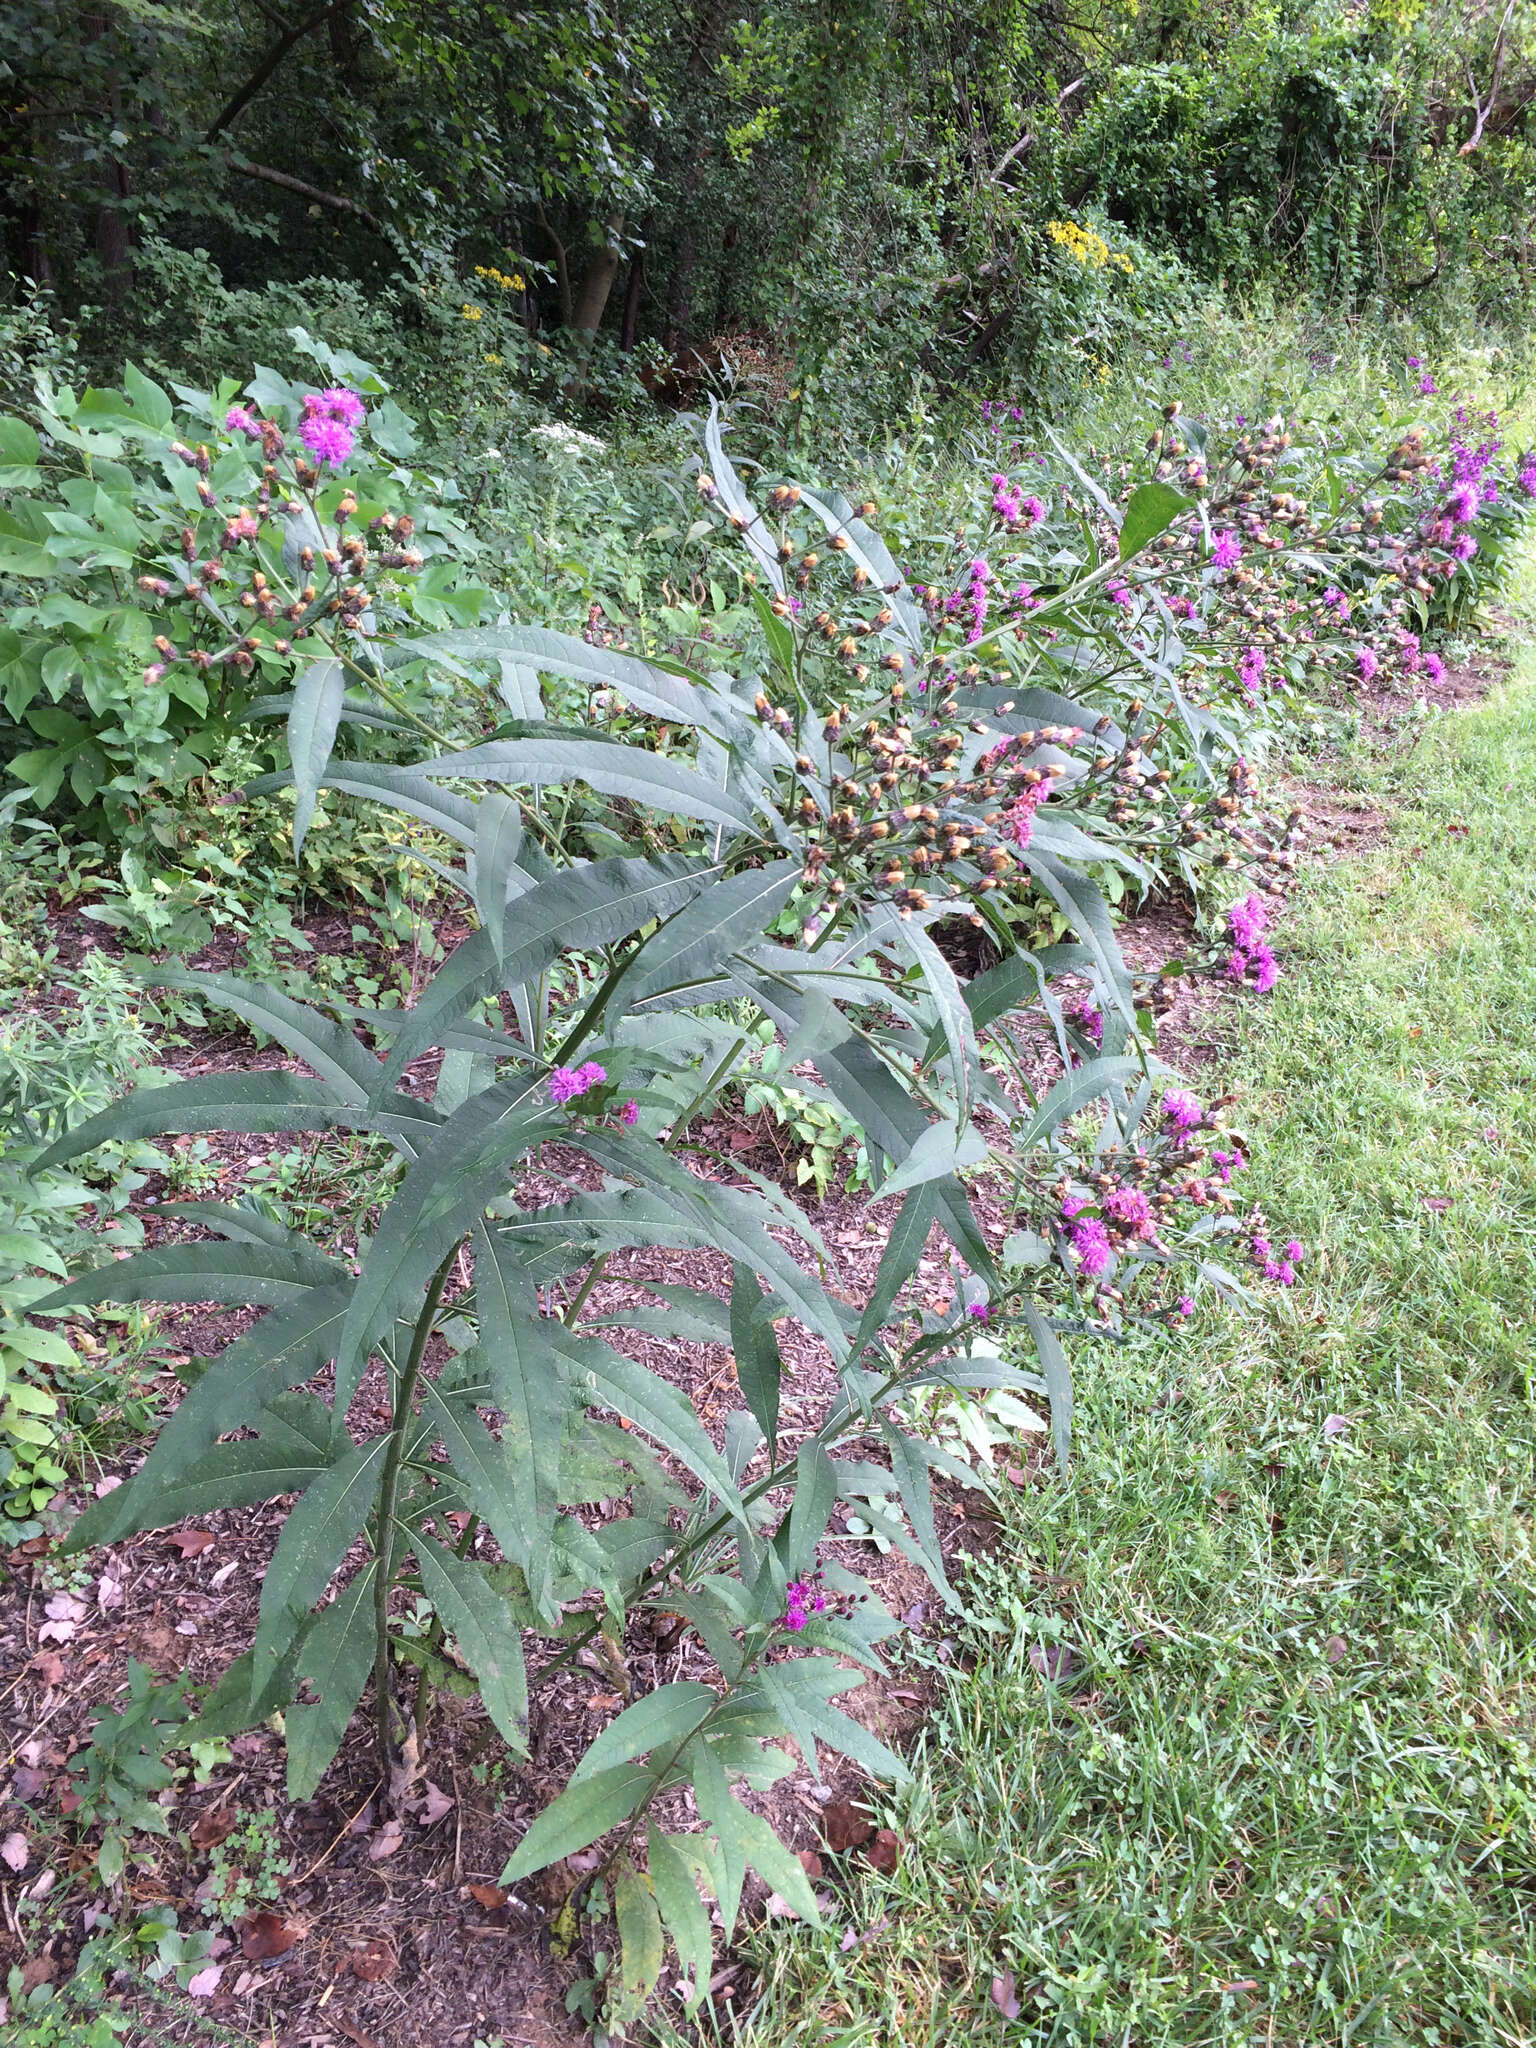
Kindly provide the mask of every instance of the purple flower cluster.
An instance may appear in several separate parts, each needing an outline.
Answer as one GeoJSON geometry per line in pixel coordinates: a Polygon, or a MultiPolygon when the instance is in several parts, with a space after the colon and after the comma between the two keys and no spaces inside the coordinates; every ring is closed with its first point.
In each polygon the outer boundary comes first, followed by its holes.
{"type": "Polygon", "coordinates": [[[308,392],[303,399],[303,417],[299,429],[299,437],[317,463],[339,467],[352,453],[356,431],[365,420],[365,408],[358,394],[344,387],[333,387],[321,392],[308,392]]]}
{"type": "Polygon", "coordinates": [[[1085,999],[1069,1006],[1064,1013],[1076,1026],[1081,1035],[1096,1045],[1102,1046],[1103,1036],[1103,1015],[1092,1003],[1085,999]]]}
{"type": "Polygon", "coordinates": [[[803,1631],[810,1616],[823,1613],[827,1605],[826,1596],[818,1587],[805,1582],[795,1581],[789,1583],[786,1589],[786,1610],[782,1624],[787,1631],[797,1633],[803,1631]]]}
{"type": "Polygon", "coordinates": [[[247,408],[238,404],[230,407],[225,416],[225,429],[232,433],[237,432],[252,440],[260,440],[262,433],[261,423],[247,408]]]}
{"type": "Polygon", "coordinates": [[[1163,1098],[1162,1109],[1164,1117],[1180,1133],[1188,1132],[1198,1127],[1204,1120],[1204,1110],[1198,1100],[1188,1091],[1175,1090],[1170,1092],[1163,1098]]]}
{"type": "Polygon", "coordinates": [[[563,1104],[581,1095],[607,1079],[606,1070],[596,1062],[588,1061],[578,1068],[556,1067],[548,1077],[549,1092],[553,1103],[563,1104]]]}
{"type": "Polygon", "coordinates": [[[991,479],[993,495],[992,504],[994,512],[1011,531],[1027,530],[1041,521],[1045,515],[1045,506],[1039,497],[1032,495],[1025,497],[1021,488],[1010,484],[1006,476],[996,472],[991,479]]]}
{"type": "Polygon", "coordinates": [[[1240,666],[1240,680],[1245,693],[1251,698],[1256,695],[1267,667],[1267,659],[1263,650],[1250,645],[1243,654],[1240,666]]]}
{"type": "Polygon", "coordinates": [[[1227,913],[1228,928],[1233,944],[1227,970],[1230,977],[1251,986],[1259,993],[1267,993],[1276,985],[1278,969],[1273,951],[1261,936],[1268,923],[1268,909],[1258,895],[1251,894],[1227,913]]]}
{"type": "Polygon", "coordinates": [[[1236,534],[1231,531],[1225,531],[1216,537],[1210,560],[1213,567],[1222,571],[1234,568],[1242,559],[1242,550],[1236,534]]]}
{"type": "Polygon", "coordinates": [[[1356,665],[1360,678],[1365,681],[1370,681],[1376,675],[1379,665],[1377,653],[1368,645],[1362,645],[1357,652],[1356,665]]]}
{"type": "Polygon", "coordinates": [[[1269,1239],[1261,1234],[1252,1237],[1250,1249],[1255,1262],[1261,1267],[1265,1277],[1287,1287],[1293,1285],[1297,1277],[1297,1265],[1305,1255],[1303,1245],[1296,1239],[1289,1240],[1277,1256],[1269,1239]]]}

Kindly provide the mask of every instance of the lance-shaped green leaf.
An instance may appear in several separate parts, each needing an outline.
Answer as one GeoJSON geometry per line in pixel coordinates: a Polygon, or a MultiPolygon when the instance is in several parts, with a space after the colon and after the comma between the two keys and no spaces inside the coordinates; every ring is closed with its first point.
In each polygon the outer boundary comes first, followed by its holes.
{"type": "Polygon", "coordinates": [[[737,1377],[742,1394],[770,1449],[770,1457],[776,1461],[782,1364],[774,1328],[761,1314],[763,1298],[753,1273],[738,1262],[733,1268],[733,1283],[730,1310],[730,1333],[737,1377]]]}
{"type": "Polygon", "coordinates": [[[689,1401],[675,1388],[640,1365],[595,1340],[569,1336],[561,1343],[574,1369],[586,1379],[588,1399],[593,1397],[642,1429],[690,1470],[734,1516],[746,1517],[737,1487],[689,1401]]]}
{"type": "MultiPolygon", "coordinates": [[[[448,839],[472,848],[476,834],[476,805],[456,794],[443,791],[413,768],[331,760],[322,778],[321,785],[419,818],[448,839]]],[[[293,785],[292,773],[278,772],[256,778],[244,786],[247,795],[265,795],[293,785]]]]}
{"type": "Polygon", "coordinates": [[[29,1307],[32,1314],[57,1315],[67,1308],[104,1301],[231,1302],[242,1305],[283,1306],[343,1275],[346,1269],[303,1243],[279,1247],[263,1243],[199,1242],[172,1245],[141,1253],[72,1279],[29,1307]]]}
{"type": "Polygon", "coordinates": [[[305,1634],[296,1656],[295,1675],[314,1697],[292,1703],[284,1715],[287,1756],[287,1796],[294,1801],[309,1801],[338,1750],[373,1666],[376,1643],[374,1600],[376,1561],[370,1561],[341,1591],[305,1634]]]}
{"type": "Polygon", "coordinates": [[[633,655],[595,646],[579,638],[537,626],[505,624],[487,627],[449,630],[397,643],[405,652],[451,663],[512,663],[620,693],[635,707],[670,723],[714,729],[722,709],[718,697],[672,670],[660,668],[633,655]]]}
{"type": "MultiPolygon", "coordinates": [[[[343,697],[338,724],[353,724],[406,737],[413,737],[417,730],[409,721],[385,709],[374,700],[349,692],[343,697]]],[[[295,706],[296,694],[293,690],[265,695],[254,700],[237,716],[236,723],[252,723],[275,718],[289,719],[295,706]]],[[[321,784],[329,783],[330,777],[322,773],[321,784]]]]}
{"type": "Polygon", "coordinates": [[[1030,1150],[1051,1134],[1060,1124],[1090,1102],[1120,1088],[1127,1082],[1143,1075],[1142,1063],[1137,1059],[1121,1056],[1088,1060],[1067,1074],[1053,1087],[1015,1135],[1014,1143],[1020,1153],[1030,1150]]]}
{"type": "Polygon", "coordinates": [[[1032,1336],[1041,1362],[1046,1391],[1050,1400],[1053,1443],[1059,1470],[1065,1474],[1070,1453],[1073,1413],[1073,1393],[1070,1366],[1056,1333],[1034,1304],[1026,1299],[1020,1306],[1032,1336]]]}
{"type": "Polygon", "coordinates": [[[829,1698],[862,1684],[860,1675],[823,1657],[796,1658],[759,1670],[745,1689],[749,1696],[757,1691],[784,1720],[813,1773],[817,1776],[815,1738],[852,1759],[873,1776],[902,1783],[910,1782],[912,1773],[903,1759],[853,1718],[830,1707],[829,1698]]]}
{"type": "Polygon", "coordinates": [[[164,1528],[183,1520],[227,1509],[261,1503],[289,1494],[302,1493],[319,1478],[329,1461],[323,1454],[298,1450],[293,1445],[261,1439],[216,1445],[182,1472],[166,1476],[160,1485],[148,1490],[138,1480],[113,1491],[129,1493],[127,1525],[123,1525],[120,1512],[111,1540],[119,1541],[146,1528],[164,1528]]]}
{"type": "Polygon", "coordinates": [[[924,990],[934,1005],[948,1053],[949,1078],[961,1127],[969,1120],[972,1078],[980,1063],[973,1023],[955,972],[921,924],[887,913],[881,920],[871,922],[872,935],[907,952],[921,973],[924,990]]]}
{"type": "Polygon", "coordinates": [[[246,1204],[227,1204],[210,1201],[192,1201],[181,1203],[161,1203],[156,1213],[162,1218],[170,1217],[200,1225],[231,1241],[272,1246],[308,1246],[308,1239],[264,1212],[246,1204]]]}
{"type": "Polygon", "coordinates": [[[480,1325],[479,1355],[487,1369],[493,1405],[502,1412],[501,1442],[516,1515],[526,1529],[526,1548],[520,1559],[535,1603],[542,1611],[548,1604],[549,1544],[559,1502],[561,1457],[571,1405],[566,1362],[559,1346],[547,1338],[548,1320],[538,1317],[530,1285],[521,1272],[509,1244],[481,1222],[474,1233],[475,1298],[480,1325]]]}
{"type": "Polygon", "coordinates": [[[867,1345],[872,1342],[891,1312],[901,1288],[917,1270],[938,1210],[937,1196],[930,1180],[911,1187],[891,1228],[876,1272],[875,1283],[854,1337],[850,1354],[856,1363],[867,1345]]]}
{"type": "Polygon", "coordinates": [[[704,1683],[685,1681],[658,1686],[624,1711],[598,1735],[574,1768],[570,1783],[575,1783],[655,1751],[655,1762],[670,1766],[675,1753],[718,1705],[718,1695],[704,1683]]]}
{"type": "Polygon", "coordinates": [[[437,1434],[446,1449],[454,1475],[464,1487],[472,1509],[490,1529],[505,1556],[528,1575],[530,1544],[536,1533],[525,1512],[524,1491],[506,1450],[498,1443],[471,1404],[477,1399],[490,1402],[489,1377],[483,1385],[457,1391],[446,1398],[434,1382],[423,1381],[422,1434],[437,1434]]]}
{"type": "Polygon", "coordinates": [[[373,1507],[390,1436],[386,1434],[350,1448],[304,1494],[286,1520],[261,1585],[258,1628],[253,1646],[253,1685],[262,1683],[274,1662],[284,1653],[301,1623],[320,1598],[373,1507]]]}
{"type": "Polygon", "coordinates": [[[892,1472],[924,1564],[933,1583],[951,1610],[959,1611],[961,1604],[948,1581],[935,1521],[927,1459],[911,1437],[882,1416],[879,1425],[891,1460],[892,1472]]]}
{"type": "Polygon", "coordinates": [[[499,1732],[516,1754],[527,1755],[528,1719],[527,1683],[521,1636],[505,1600],[491,1585],[482,1566],[472,1559],[460,1558],[417,1531],[410,1538],[419,1565],[424,1592],[479,1681],[485,1706],[499,1732]]]}
{"type": "Polygon", "coordinates": [[[783,908],[801,878],[801,861],[780,861],[719,881],[673,915],[630,961],[607,996],[606,1009],[620,1015],[666,991],[685,989],[717,978],[722,963],[736,947],[758,939],[783,908]]]}
{"type": "Polygon", "coordinates": [[[787,1568],[797,1573],[814,1569],[816,1549],[825,1533],[838,1493],[836,1468],[825,1449],[814,1441],[803,1444],[797,1456],[795,1489],[787,1525],[787,1568]]]}
{"type": "MultiPolygon", "coordinates": [[[[785,1846],[768,1822],[746,1808],[727,1791],[721,1796],[721,1782],[696,1771],[694,1781],[700,1813],[714,1831],[732,1874],[747,1865],[755,1869],[801,1918],[818,1925],[820,1918],[815,1896],[799,1859],[785,1846]]],[[[707,1740],[689,1754],[695,1755],[710,1748],[707,1740]]],[[[734,1922],[734,1911],[725,1921],[728,1935],[734,1922]]]]}
{"type": "Polygon", "coordinates": [[[500,1875],[500,1884],[513,1885],[563,1857],[585,1848],[634,1814],[654,1784],[652,1771],[645,1765],[625,1763],[568,1786],[533,1822],[500,1875]]]}
{"type": "Polygon", "coordinates": [[[712,395],[709,416],[703,427],[706,458],[724,510],[757,564],[758,573],[780,597],[785,593],[784,570],[767,529],[724,448],[723,433],[729,422],[722,414],[718,399],[712,395]]]}
{"type": "Polygon", "coordinates": [[[616,1998],[610,1991],[612,2016],[619,2023],[637,2018],[659,1979],[664,1957],[664,1946],[659,1909],[649,1882],[621,1859],[615,1876],[613,1890],[615,1921],[620,1944],[620,1967],[616,1998]]]}
{"type": "Polygon", "coordinates": [[[750,593],[768,648],[770,657],[782,680],[792,686],[797,682],[795,637],[792,629],[774,612],[772,604],[764,592],[754,586],[750,593]]]}
{"type": "Polygon", "coordinates": [[[1183,513],[1191,509],[1194,502],[1167,483],[1153,480],[1141,483],[1132,492],[1120,524],[1119,553],[1122,561],[1141,551],[1183,513]]]}
{"type": "Polygon", "coordinates": [[[987,1144],[973,1128],[957,1133],[954,1123],[946,1120],[931,1125],[914,1144],[903,1163],[881,1184],[881,1198],[887,1198],[932,1181],[952,1177],[961,1169],[981,1164],[988,1156],[987,1144]]]}
{"type": "Polygon", "coordinates": [[[520,807],[500,792],[487,791],[476,806],[476,841],[473,855],[472,890],[482,926],[490,932],[498,948],[503,944],[508,903],[531,886],[533,878],[518,863],[524,838],[520,807]]]}
{"type": "MultiPolygon", "coordinates": [[[[492,742],[454,754],[433,756],[417,764],[417,772],[426,776],[493,782],[512,787],[560,785],[580,781],[604,795],[624,799],[651,810],[736,830],[758,832],[775,828],[772,816],[756,816],[751,808],[692,769],[663,755],[594,737],[577,727],[550,738],[530,738],[492,742]]],[[[787,828],[778,822],[778,836],[787,837],[787,828]]]]}
{"type": "Polygon", "coordinates": [[[177,1479],[222,1435],[258,1421],[265,1404],[284,1388],[296,1386],[316,1374],[333,1357],[353,1284],[350,1280],[315,1289],[287,1308],[272,1311],[224,1350],[186,1393],[165,1422],[140,1472],[88,1509],[71,1528],[67,1541],[71,1551],[113,1542],[132,1529],[158,1526],[160,1490],[177,1479]]]}
{"type": "Polygon", "coordinates": [[[346,1115],[333,1089],[318,1081],[281,1072],[264,1072],[200,1077],[171,1085],[138,1088],[77,1125],[51,1143],[30,1168],[34,1176],[108,1142],[219,1130],[247,1133],[332,1128],[346,1115]]]}
{"type": "Polygon", "coordinates": [[[392,1086],[409,1062],[442,1040],[442,1032],[471,1006],[500,987],[515,988],[539,975],[564,949],[612,946],[656,919],[667,917],[720,872],[714,863],[622,857],[565,868],[505,905],[501,935],[480,931],[460,945],[434,977],[400,1028],[387,1062],[377,1076],[379,1086],[392,1086]]]}
{"type": "Polygon", "coordinates": [[[647,1825],[648,1866],[656,1904],[690,1986],[686,2009],[695,2011],[706,1993],[713,1954],[709,1917],[696,1885],[689,1856],[677,1839],[663,1834],[653,1825],[647,1825]]]}
{"type": "Polygon", "coordinates": [[[1092,954],[1101,987],[1134,1028],[1135,1012],[1130,979],[1103,894],[1092,880],[1041,849],[1032,846],[1021,855],[1025,865],[1065,914],[1075,932],[1092,954]]]}
{"type": "Polygon", "coordinates": [[[336,1361],[336,1419],[339,1428],[357,1387],[369,1349],[419,1297],[437,1266],[504,1185],[509,1164],[532,1147],[563,1130],[565,1124],[548,1103],[534,1101],[527,1079],[517,1077],[473,1098],[442,1125],[409,1168],[381,1218],[356,1283],[336,1361]]]}
{"type": "Polygon", "coordinates": [[[872,583],[884,591],[895,621],[886,633],[914,655],[921,651],[925,635],[924,617],[908,590],[904,576],[878,533],[855,513],[841,492],[828,492],[825,501],[808,491],[803,493],[803,504],[822,518],[829,534],[841,533],[847,539],[845,558],[854,566],[864,568],[872,583]]]}
{"type": "Polygon", "coordinates": [[[339,657],[325,657],[305,667],[296,678],[287,727],[287,738],[296,794],[293,834],[295,858],[300,854],[312,818],[323,771],[330,758],[346,695],[344,669],[339,657]]]}
{"type": "Polygon", "coordinates": [[[152,977],[157,985],[203,995],[232,1011],[310,1066],[343,1102],[356,1106],[367,1102],[380,1083],[380,1063],[347,1029],[310,1006],[296,1001],[273,989],[226,974],[207,974],[161,968],[152,977]]]}

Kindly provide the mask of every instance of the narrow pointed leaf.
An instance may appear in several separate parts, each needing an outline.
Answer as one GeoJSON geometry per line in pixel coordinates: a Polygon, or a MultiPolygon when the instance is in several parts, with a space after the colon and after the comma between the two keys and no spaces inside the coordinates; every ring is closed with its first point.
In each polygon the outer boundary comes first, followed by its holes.
{"type": "Polygon", "coordinates": [[[259,1625],[252,1649],[257,1683],[290,1643],[300,1623],[320,1598],[373,1507],[389,1437],[382,1435],[343,1454],[303,1495],[285,1522],[261,1585],[259,1625]]]}
{"type": "Polygon", "coordinates": [[[343,1026],[314,1009],[274,990],[232,975],[195,973],[161,968],[152,977],[157,985],[203,995],[232,1011],[309,1065],[345,1104],[362,1105],[378,1087],[382,1064],[343,1026]]]}
{"type": "Polygon", "coordinates": [[[908,1434],[881,1417],[880,1428],[886,1444],[898,1490],[929,1576],[951,1610],[959,1611],[961,1604],[948,1581],[935,1521],[928,1464],[908,1434]]]}
{"type": "Polygon", "coordinates": [[[776,1460],[777,1452],[782,1365],[777,1340],[771,1323],[761,1317],[762,1296],[755,1276],[738,1262],[733,1268],[733,1283],[730,1310],[730,1332],[738,1382],[747,1405],[770,1449],[770,1457],[776,1460]]]}
{"type": "Polygon", "coordinates": [[[287,1797],[294,1801],[309,1801],[338,1750],[374,1664],[375,1641],[374,1586],[377,1563],[373,1560],[353,1577],[307,1632],[297,1655],[296,1676],[314,1696],[310,1701],[296,1700],[284,1715],[287,1753],[287,1797]]]}
{"type": "Polygon", "coordinates": [[[695,2010],[706,1991],[712,1959],[712,1942],[708,1914],[697,1888],[689,1861],[672,1839],[650,1824],[647,1831],[648,1864],[654,1896],[664,1925],[672,1940],[690,1987],[687,2010],[695,2010]]]}
{"type": "Polygon", "coordinates": [[[500,1884],[515,1884],[553,1862],[585,1848],[631,1816],[655,1782],[648,1766],[624,1763],[566,1788],[533,1822],[500,1875],[500,1884]]]}
{"type": "Polygon", "coordinates": [[[344,1274],[345,1268],[302,1243],[278,1248],[264,1243],[200,1242],[167,1246],[138,1254],[77,1277],[30,1306],[31,1314],[57,1315],[67,1307],[106,1301],[229,1302],[249,1306],[284,1306],[344,1274]]]}
{"type": "Polygon", "coordinates": [[[1073,1413],[1073,1392],[1070,1366],[1058,1336],[1038,1310],[1027,1299],[1021,1306],[1037,1349],[1050,1402],[1053,1444],[1059,1470],[1065,1475],[1070,1454],[1073,1413]]]}
{"type": "Polygon", "coordinates": [[[421,1573],[423,1590],[480,1683],[482,1699],[499,1732],[516,1754],[528,1754],[528,1693],[521,1634],[504,1599],[489,1582],[482,1566],[471,1559],[459,1558],[418,1532],[410,1537],[421,1573]]]}
{"type": "Polygon", "coordinates": [[[601,794],[634,802],[643,808],[737,830],[758,831],[772,828],[772,817],[757,818],[748,806],[689,767],[649,751],[591,737],[578,727],[553,737],[492,742],[454,754],[433,756],[415,765],[426,776],[492,782],[510,787],[549,786],[581,781],[601,794]]]}
{"type": "Polygon", "coordinates": [[[674,1751],[687,1740],[718,1704],[718,1695],[706,1684],[690,1681],[667,1684],[656,1688],[627,1709],[595,1738],[572,1772],[572,1784],[626,1762],[655,1751],[654,1762],[671,1766],[674,1751]]]}
{"type": "Polygon", "coordinates": [[[550,1537],[558,1506],[561,1457],[571,1405],[566,1362],[557,1345],[551,1343],[509,1246],[481,1222],[474,1232],[475,1295],[480,1321],[479,1355],[488,1372],[493,1405],[502,1412],[501,1446],[512,1491],[514,1512],[526,1530],[526,1546],[521,1560],[533,1599],[542,1608],[546,1604],[550,1537]]]}
{"type": "MultiPolygon", "coordinates": [[[[413,768],[384,766],[352,761],[342,762],[332,759],[322,777],[320,785],[415,816],[451,840],[472,848],[476,833],[476,806],[461,796],[443,791],[413,768]]],[[[292,773],[280,772],[253,779],[244,786],[246,795],[265,795],[293,785],[292,773]]]]}
{"type": "Polygon", "coordinates": [[[343,663],[336,657],[324,657],[302,670],[296,678],[287,728],[289,752],[293,770],[296,801],[293,834],[295,858],[300,854],[313,814],[323,772],[331,755],[346,693],[343,663]]]}
{"type": "Polygon", "coordinates": [[[649,1883],[625,1863],[621,1863],[614,1884],[614,1913],[620,1945],[621,1997],[616,2006],[616,2016],[637,2016],[660,1977],[664,1956],[664,1947],[659,1909],[649,1883]]]}

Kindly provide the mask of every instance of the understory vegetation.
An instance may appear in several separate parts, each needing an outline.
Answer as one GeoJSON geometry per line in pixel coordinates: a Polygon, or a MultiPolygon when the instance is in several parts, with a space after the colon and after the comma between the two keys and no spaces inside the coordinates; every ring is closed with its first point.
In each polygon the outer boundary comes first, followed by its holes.
{"type": "Polygon", "coordinates": [[[372,2040],[1256,2042],[1522,2041],[1533,2018],[1524,1896],[1529,1229],[1528,664],[1481,710],[1472,664],[1524,614],[1536,495],[1528,294],[1530,24],[1521,10],[1054,15],[1041,5],[649,8],[161,7],[20,8],[0,32],[0,212],[14,275],[0,318],[0,1612],[6,1710],[0,2019],[23,2042],[372,2040]]]}

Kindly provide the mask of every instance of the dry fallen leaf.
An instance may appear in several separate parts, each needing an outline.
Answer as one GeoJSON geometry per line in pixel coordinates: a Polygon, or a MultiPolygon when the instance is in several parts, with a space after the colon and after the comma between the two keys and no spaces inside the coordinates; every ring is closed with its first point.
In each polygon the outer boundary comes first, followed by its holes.
{"type": "Polygon", "coordinates": [[[274,1912],[264,1910],[243,1916],[236,1924],[240,1937],[241,1954],[248,1960],[268,1960],[281,1955],[294,1946],[299,1938],[299,1930],[284,1921],[274,1912]]]}
{"type": "Polygon", "coordinates": [[[500,1887],[488,1884],[471,1883],[466,1888],[470,1896],[487,1909],[492,1909],[506,1905],[509,1894],[500,1887]]]}
{"type": "Polygon", "coordinates": [[[874,1830],[872,1821],[846,1798],[831,1802],[823,1811],[823,1830],[828,1848],[837,1854],[844,1853],[868,1840],[874,1830]]]}
{"type": "Polygon", "coordinates": [[[1347,1655],[1348,1647],[1346,1639],[1340,1635],[1333,1635],[1327,1641],[1325,1648],[1325,1655],[1329,1663],[1338,1663],[1347,1655]]]}
{"type": "Polygon", "coordinates": [[[213,1546],[217,1539],[211,1532],[197,1530],[182,1530],[169,1533],[165,1538],[166,1542],[178,1550],[183,1560],[195,1557],[213,1546]]]}
{"type": "Polygon", "coordinates": [[[901,1858],[901,1841],[893,1830],[882,1827],[864,1849],[864,1854],[872,1867],[884,1874],[891,1874],[896,1868],[901,1858]]]}
{"type": "Polygon", "coordinates": [[[802,1850],[797,1852],[799,1861],[807,1876],[813,1883],[823,1875],[823,1866],[821,1858],[813,1850],[802,1850]]]}
{"type": "Polygon", "coordinates": [[[1073,1658],[1071,1650],[1064,1644],[1054,1643],[1050,1644],[1036,1644],[1029,1650],[1029,1661],[1032,1667],[1041,1677],[1054,1682],[1061,1682],[1072,1674],[1073,1658]]]}
{"type": "Polygon", "coordinates": [[[40,1651],[31,1660],[27,1669],[38,1674],[49,1687],[62,1684],[64,1673],[64,1661],[56,1651],[40,1651]]]}
{"type": "Polygon", "coordinates": [[[354,1975],[365,1982],[377,1982],[394,1975],[398,1967],[398,1961],[394,1951],[386,1941],[374,1940],[352,1950],[349,1959],[349,1967],[354,1975]]]}
{"type": "Polygon", "coordinates": [[[29,1855],[27,1839],[21,1831],[11,1831],[0,1843],[0,1858],[12,1872],[19,1873],[25,1868],[29,1855]]]}
{"type": "Polygon", "coordinates": [[[990,1993],[993,2004],[1005,2019],[1016,2019],[1022,2016],[1022,2006],[1016,1994],[1016,1980],[1013,1971],[1006,1971],[992,1978],[990,1993]]]}
{"type": "Polygon", "coordinates": [[[223,1965],[215,1963],[208,1966],[193,1975],[188,1982],[187,1989],[190,1996],[194,1998],[210,1997],[216,1990],[223,1972],[223,1965]]]}
{"type": "Polygon", "coordinates": [[[221,1805],[200,1813],[190,1832],[190,1841],[196,1849],[209,1849],[221,1842],[233,1831],[239,1817],[235,1809],[226,1805],[221,1805]]]}
{"type": "Polygon", "coordinates": [[[389,1820],[379,1831],[370,1844],[368,1853],[370,1860],[379,1861],[395,1853],[401,1848],[404,1838],[403,1825],[397,1820],[389,1820]]]}
{"type": "Polygon", "coordinates": [[[447,1794],[431,1780],[425,1780],[425,1791],[418,1817],[422,1826],[433,1826],[452,1810],[456,1802],[453,1797],[447,1794]]]}

